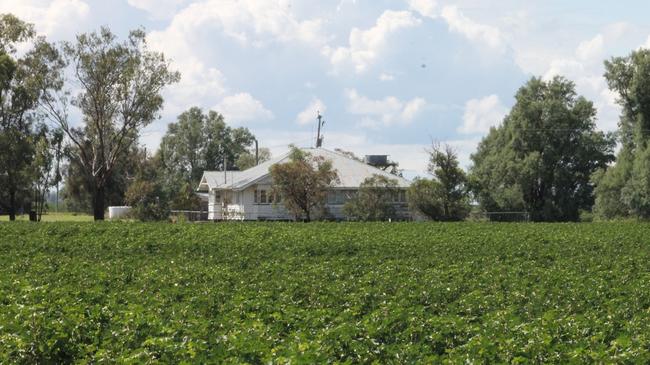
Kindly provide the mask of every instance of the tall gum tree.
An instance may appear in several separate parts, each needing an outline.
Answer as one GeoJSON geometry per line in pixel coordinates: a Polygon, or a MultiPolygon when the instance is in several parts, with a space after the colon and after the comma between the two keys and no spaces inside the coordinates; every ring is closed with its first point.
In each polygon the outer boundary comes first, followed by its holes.
{"type": "Polygon", "coordinates": [[[51,93],[62,88],[61,71],[64,65],[58,51],[42,37],[36,36],[32,25],[24,22],[10,14],[0,14],[0,207],[9,212],[10,220],[15,220],[16,211],[26,194],[30,189],[35,177],[31,166],[35,151],[34,145],[36,137],[34,127],[40,120],[38,110],[39,104],[51,93]],[[15,48],[18,43],[27,44],[28,50],[18,55],[15,48]]]}
{"type": "Polygon", "coordinates": [[[107,184],[120,158],[137,140],[140,129],[157,119],[163,106],[162,90],[180,79],[180,73],[170,70],[170,66],[163,54],[148,50],[144,30],[132,30],[125,41],[120,42],[110,29],[102,27],[99,31],[78,35],[75,42],[64,43],[63,51],[70,75],[69,85],[74,85],[78,91],[75,95],[69,92],[48,95],[43,105],[50,116],[66,134],[69,147],[68,157],[79,166],[91,190],[94,220],[104,220],[107,184]],[[79,126],[70,123],[68,110],[70,105],[79,109],[83,117],[79,126]]]}

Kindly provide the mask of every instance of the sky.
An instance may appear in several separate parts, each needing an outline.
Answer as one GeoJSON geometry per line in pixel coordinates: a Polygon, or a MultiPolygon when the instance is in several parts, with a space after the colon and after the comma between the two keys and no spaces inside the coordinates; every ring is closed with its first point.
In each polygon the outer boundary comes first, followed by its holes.
{"type": "Polygon", "coordinates": [[[425,174],[427,162],[426,149],[432,141],[449,144],[458,152],[462,167],[471,166],[470,155],[491,127],[499,124],[512,106],[517,89],[533,76],[549,78],[559,74],[575,81],[578,93],[592,101],[598,111],[597,128],[608,131],[616,129],[619,109],[603,77],[603,60],[616,56],[623,56],[640,47],[650,47],[650,1],[483,0],[169,0],[0,0],[0,13],[10,12],[35,25],[38,32],[52,41],[73,41],[76,34],[93,31],[107,25],[122,38],[132,29],[145,28],[150,49],[163,52],[171,61],[172,68],[181,72],[182,80],[164,90],[165,105],[160,118],[142,131],[140,143],[155,151],[168,126],[181,112],[193,106],[222,113],[230,125],[248,127],[275,156],[284,152],[290,143],[306,147],[314,145],[317,111],[324,115],[324,148],[341,148],[359,154],[387,154],[403,168],[407,178],[425,174]]]}

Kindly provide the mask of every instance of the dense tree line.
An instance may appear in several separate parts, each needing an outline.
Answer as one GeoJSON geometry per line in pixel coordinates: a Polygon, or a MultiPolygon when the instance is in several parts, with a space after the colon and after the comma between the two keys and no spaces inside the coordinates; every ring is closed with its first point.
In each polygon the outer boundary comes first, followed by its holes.
{"type": "MultiPolygon", "coordinates": [[[[170,209],[197,210],[201,204],[194,192],[204,170],[244,170],[270,158],[269,149],[258,148],[256,138],[246,127],[232,128],[219,112],[191,107],[170,124],[154,155],[139,146],[139,132],[159,117],[164,101],[161,92],[180,78],[163,54],[148,49],[144,30],[134,30],[122,41],[107,28],[77,36],[74,41],[54,45],[35,33],[33,26],[9,14],[0,15],[0,210],[13,220],[21,209],[36,210],[39,217],[46,209],[48,190],[64,181],[64,195],[68,208],[91,212],[97,220],[103,220],[106,205],[132,204],[141,219],[165,218],[170,209]],[[80,120],[71,120],[71,108],[79,111],[80,120]]],[[[450,221],[466,219],[470,212],[487,212],[492,220],[520,219],[522,214],[534,221],[578,221],[583,213],[592,213],[597,219],[650,218],[650,50],[639,49],[626,56],[605,61],[605,76],[610,89],[617,93],[622,110],[618,132],[609,134],[596,130],[596,110],[592,102],[577,94],[574,83],[560,76],[549,80],[533,77],[515,93],[515,104],[499,125],[491,129],[471,156],[472,165],[466,173],[460,166],[456,152],[451,147],[434,144],[429,152],[428,178],[417,178],[408,191],[410,209],[418,216],[433,220],[450,221]]],[[[320,161],[293,148],[291,162],[271,168],[276,192],[296,219],[309,220],[325,206],[326,190],[338,178],[328,161],[320,161]]],[[[366,180],[344,209],[352,220],[385,220],[396,216],[388,197],[397,192],[394,180],[376,177],[366,180]]],[[[354,159],[361,160],[350,152],[338,151],[354,159]]],[[[392,173],[401,174],[396,164],[392,173]]]]}

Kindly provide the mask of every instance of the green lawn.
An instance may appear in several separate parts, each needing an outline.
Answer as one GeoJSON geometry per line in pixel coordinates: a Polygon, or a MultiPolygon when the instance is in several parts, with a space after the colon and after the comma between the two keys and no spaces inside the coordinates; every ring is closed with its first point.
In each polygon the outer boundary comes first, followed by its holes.
{"type": "Polygon", "coordinates": [[[57,223],[33,224],[18,222],[0,225],[0,363],[300,363],[487,363],[650,363],[650,225],[637,223],[585,224],[397,223],[360,224],[350,223],[231,223],[227,224],[57,223]]]}
{"type": "MultiPolygon", "coordinates": [[[[50,212],[43,215],[42,218],[42,222],[89,222],[93,221],[93,216],[83,213],[56,213],[50,212]]],[[[29,217],[27,214],[16,216],[16,220],[23,221],[28,221],[29,217]]],[[[0,215],[0,222],[9,221],[9,215],[0,215]]]]}

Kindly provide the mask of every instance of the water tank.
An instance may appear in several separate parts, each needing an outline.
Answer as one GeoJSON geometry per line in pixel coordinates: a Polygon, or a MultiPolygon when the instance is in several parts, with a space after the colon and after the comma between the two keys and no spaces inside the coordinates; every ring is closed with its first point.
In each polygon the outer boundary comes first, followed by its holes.
{"type": "Polygon", "coordinates": [[[132,207],[128,206],[109,206],[108,209],[109,215],[109,219],[115,219],[126,218],[132,207]]]}
{"type": "Polygon", "coordinates": [[[386,155],[366,155],[364,160],[367,164],[375,166],[386,166],[388,163],[388,156],[386,155]]]}

